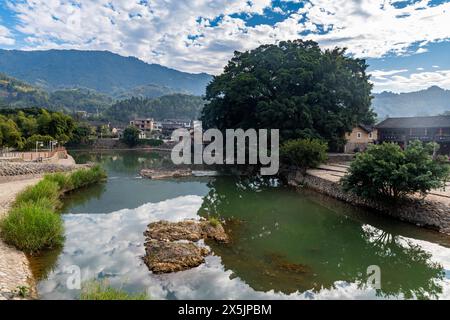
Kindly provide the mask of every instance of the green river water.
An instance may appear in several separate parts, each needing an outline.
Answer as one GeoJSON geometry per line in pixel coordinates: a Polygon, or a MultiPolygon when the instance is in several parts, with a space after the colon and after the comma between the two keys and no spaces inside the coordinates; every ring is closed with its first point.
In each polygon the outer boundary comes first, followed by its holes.
{"type": "Polygon", "coordinates": [[[170,161],[165,154],[138,151],[116,151],[100,153],[73,152],[76,162],[96,161],[108,171],[108,182],[70,194],[64,201],[63,215],[66,233],[65,247],[32,259],[33,268],[38,279],[38,292],[41,299],[78,299],[80,291],[67,285],[74,269],[79,268],[83,281],[94,279],[106,279],[112,285],[131,292],[147,292],[152,299],[349,299],[450,298],[450,237],[380,216],[376,213],[355,208],[335,200],[307,190],[296,191],[280,186],[276,179],[264,180],[226,176],[218,177],[199,177],[160,181],[139,178],[139,169],[163,166],[170,161]],[[161,220],[176,221],[199,217],[216,216],[227,220],[227,230],[233,239],[230,245],[221,245],[207,241],[215,254],[206,258],[206,263],[194,269],[173,274],[155,275],[148,271],[141,258],[144,254],[143,233],[150,222],[161,220]],[[376,289],[366,283],[368,266],[379,266],[381,273],[381,289],[376,289]]]}

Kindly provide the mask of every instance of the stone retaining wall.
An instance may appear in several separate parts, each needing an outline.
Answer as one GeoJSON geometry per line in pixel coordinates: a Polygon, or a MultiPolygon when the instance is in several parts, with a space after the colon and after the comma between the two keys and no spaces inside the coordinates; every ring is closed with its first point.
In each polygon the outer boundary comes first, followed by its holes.
{"type": "Polygon", "coordinates": [[[297,187],[302,185],[324,194],[357,206],[361,206],[374,209],[386,215],[421,226],[431,228],[443,233],[450,234],[450,207],[442,203],[415,198],[411,198],[404,201],[400,204],[395,205],[384,202],[368,200],[360,197],[352,193],[344,192],[339,183],[331,181],[309,174],[302,174],[299,172],[290,172],[287,176],[287,180],[290,185],[297,187]]]}

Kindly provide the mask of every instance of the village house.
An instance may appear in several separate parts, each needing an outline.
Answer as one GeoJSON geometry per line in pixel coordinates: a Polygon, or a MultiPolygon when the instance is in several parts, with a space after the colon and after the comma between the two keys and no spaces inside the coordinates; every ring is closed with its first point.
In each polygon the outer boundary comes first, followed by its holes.
{"type": "Polygon", "coordinates": [[[130,121],[130,125],[135,127],[142,131],[146,131],[150,132],[154,130],[154,119],[150,118],[146,118],[144,119],[135,119],[130,121]]]}
{"type": "Polygon", "coordinates": [[[353,128],[352,132],[345,134],[346,143],[344,147],[344,153],[351,153],[365,151],[369,144],[375,143],[377,139],[377,131],[374,127],[361,124],[353,128]]]}
{"type": "Polygon", "coordinates": [[[440,148],[439,152],[443,154],[450,154],[450,116],[430,116],[426,117],[412,117],[388,118],[377,125],[378,137],[379,142],[393,142],[397,143],[403,147],[407,146],[408,142],[416,140],[424,142],[435,142],[439,144],[440,148]]]}

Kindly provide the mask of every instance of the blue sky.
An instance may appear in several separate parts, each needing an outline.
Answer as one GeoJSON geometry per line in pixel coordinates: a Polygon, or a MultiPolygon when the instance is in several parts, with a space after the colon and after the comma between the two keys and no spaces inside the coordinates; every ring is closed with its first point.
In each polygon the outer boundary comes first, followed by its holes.
{"type": "Polygon", "coordinates": [[[386,90],[404,92],[423,89],[435,84],[450,90],[450,0],[255,0],[199,0],[193,1],[171,0],[7,0],[0,3],[0,48],[7,49],[40,50],[56,48],[61,49],[109,50],[125,56],[135,56],[147,62],[157,63],[188,72],[204,72],[219,74],[235,50],[241,51],[249,50],[263,44],[301,38],[315,40],[324,48],[347,47],[350,55],[367,59],[376,92],[386,90]]]}

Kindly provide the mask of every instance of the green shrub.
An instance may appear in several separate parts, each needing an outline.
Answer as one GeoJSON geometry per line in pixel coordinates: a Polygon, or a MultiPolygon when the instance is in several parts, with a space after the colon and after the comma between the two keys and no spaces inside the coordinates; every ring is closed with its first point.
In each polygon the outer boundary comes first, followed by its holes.
{"type": "Polygon", "coordinates": [[[413,141],[404,151],[397,144],[389,143],[385,143],[381,145],[372,145],[363,153],[358,154],[350,166],[349,173],[343,178],[342,182],[344,190],[353,192],[360,196],[367,198],[373,198],[397,200],[410,194],[419,193],[426,194],[429,190],[445,186],[445,182],[449,179],[450,167],[449,161],[443,157],[439,157],[433,158],[433,154],[438,146],[432,143],[423,145],[420,141],[413,141]]]}
{"type": "Polygon", "coordinates": [[[80,297],[80,300],[148,300],[148,296],[144,293],[131,294],[124,291],[120,289],[113,288],[103,281],[90,281],[84,284],[83,284],[80,297]]]}
{"type": "Polygon", "coordinates": [[[308,168],[316,167],[327,160],[327,152],[328,148],[327,143],[322,141],[318,139],[300,139],[296,140],[290,140],[285,143],[281,146],[280,151],[281,163],[285,165],[292,166],[303,169],[304,170],[308,168]]]}
{"type": "Polygon", "coordinates": [[[6,243],[13,245],[19,249],[31,253],[38,251],[44,248],[52,248],[62,245],[64,231],[62,219],[59,215],[53,212],[49,206],[48,199],[40,199],[34,203],[28,202],[22,203],[12,209],[6,217],[0,222],[0,226],[2,237],[6,243]]]}
{"type": "Polygon", "coordinates": [[[141,139],[143,140],[139,140],[139,144],[144,145],[156,147],[160,146],[164,144],[164,141],[159,139],[141,139]]]}
{"type": "Polygon", "coordinates": [[[51,202],[52,207],[58,207],[59,203],[60,189],[58,183],[49,180],[44,179],[35,185],[27,188],[21,193],[17,197],[15,202],[15,206],[19,206],[23,204],[28,202],[35,203],[41,200],[45,199],[51,202]]]}
{"type": "Polygon", "coordinates": [[[73,188],[76,189],[84,187],[104,180],[106,178],[106,174],[103,168],[98,165],[88,169],[83,169],[76,171],[70,175],[70,182],[73,188]]]}

